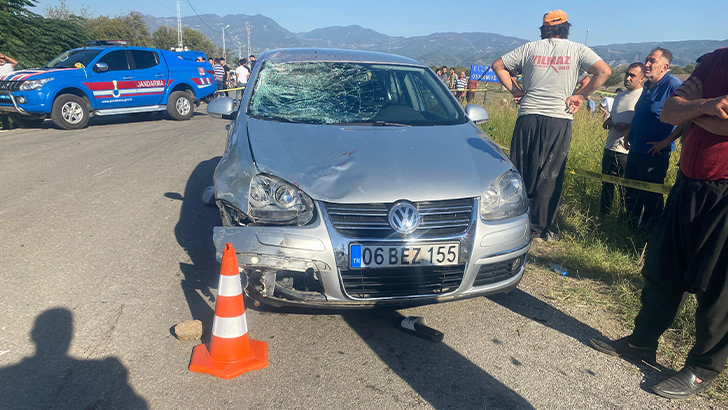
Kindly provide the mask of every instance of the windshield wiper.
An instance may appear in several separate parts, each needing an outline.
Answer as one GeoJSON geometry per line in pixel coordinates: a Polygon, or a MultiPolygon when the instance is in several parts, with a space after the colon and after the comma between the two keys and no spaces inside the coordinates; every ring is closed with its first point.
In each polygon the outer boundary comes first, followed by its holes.
{"type": "Polygon", "coordinates": [[[407,124],[397,123],[384,121],[378,120],[379,121],[374,121],[372,122],[372,126],[390,126],[407,127],[411,127],[411,125],[407,124]]]}

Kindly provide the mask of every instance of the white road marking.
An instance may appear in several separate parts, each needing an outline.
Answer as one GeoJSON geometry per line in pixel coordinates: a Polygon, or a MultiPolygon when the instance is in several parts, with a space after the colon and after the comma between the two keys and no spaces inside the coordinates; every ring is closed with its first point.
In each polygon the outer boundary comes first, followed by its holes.
{"type": "Polygon", "coordinates": [[[104,173],[114,168],[116,166],[113,166],[96,174],[93,176],[95,177],[104,173]]]}

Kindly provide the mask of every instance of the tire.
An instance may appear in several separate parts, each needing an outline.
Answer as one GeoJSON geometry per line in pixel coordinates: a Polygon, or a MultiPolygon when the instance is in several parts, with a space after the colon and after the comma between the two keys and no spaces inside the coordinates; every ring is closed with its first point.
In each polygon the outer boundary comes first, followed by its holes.
{"type": "Polygon", "coordinates": [[[189,93],[182,91],[176,91],[171,93],[167,103],[167,113],[173,118],[177,120],[189,120],[192,116],[194,112],[194,104],[189,93]]]}
{"type": "Polygon", "coordinates": [[[22,128],[37,128],[41,126],[45,119],[36,117],[29,116],[13,115],[12,117],[13,123],[22,128]]]}
{"type": "Polygon", "coordinates": [[[55,125],[63,129],[70,130],[74,130],[83,128],[87,126],[89,118],[89,109],[84,99],[73,94],[63,94],[54,101],[51,113],[51,118],[55,125]]]}

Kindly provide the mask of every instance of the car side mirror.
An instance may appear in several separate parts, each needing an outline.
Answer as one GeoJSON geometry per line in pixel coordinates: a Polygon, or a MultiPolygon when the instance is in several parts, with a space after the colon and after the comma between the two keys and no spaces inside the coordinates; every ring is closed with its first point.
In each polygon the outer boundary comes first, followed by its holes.
{"type": "Polygon", "coordinates": [[[208,115],[214,118],[217,118],[233,120],[237,117],[237,113],[234,106],[234,99],[227,97],[220,97],[213,100],[208,104],[207,109],[208,115]]]}
{"type": "Polygon", "coordinates": [[[108,70],[108,66],[106,63],[102,62],[98,62],[94,67],[94,71],[97,72],[107,72],[108,70]]]}
{"type": "Polygon", "coordinates": [[[468,104],[465,108],[465,112],[468,117],[471,121],[477,125],[488,121],[489,117],[487,110],[483,107],[479,105],[473,104],[468,104]]]}

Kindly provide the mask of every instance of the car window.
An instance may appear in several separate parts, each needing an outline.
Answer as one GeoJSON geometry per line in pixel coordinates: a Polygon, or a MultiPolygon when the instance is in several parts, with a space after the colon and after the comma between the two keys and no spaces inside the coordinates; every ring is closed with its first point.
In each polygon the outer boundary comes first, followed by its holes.
{"type": "Polygon", "coordinates": [[[157,53],[151,51],[139,50],[131,50],[132,55],[136,69],[145,69],[153,67],[159,64],[159,58],[157,53]]]}
{"type": "Polygon", "coordinates": [[[105,63],[109,66],[107,71],[114,71],[129,70],[129,67],[127,59],[125,50],[116,50],[118,51],[113,51],[101,57],[98,62],[101,63],[105,63]]]}
{"type": "Polygon", "coordinates": [[[381,122],[409,125],[440,125],[459,124],[467,122],[462,110],[452,99],[437,77],[428,68],[401,65],[347,62],[307,62],[275,63],[264,61],[256,80],[247,110],[248,115],[265,119],[292,122],[324,124],[373,124],[381,122]]]}
{"type": "Polygon", "coordinates": [[[81,49],[79,50],[71,50],[63,53],[47,63],[45,67],[52,68],[73,68],[78,66],[76,64],[80,63],[84,67],[88,65],[100,52],[100,50],[93,50],[81,49]]]}

